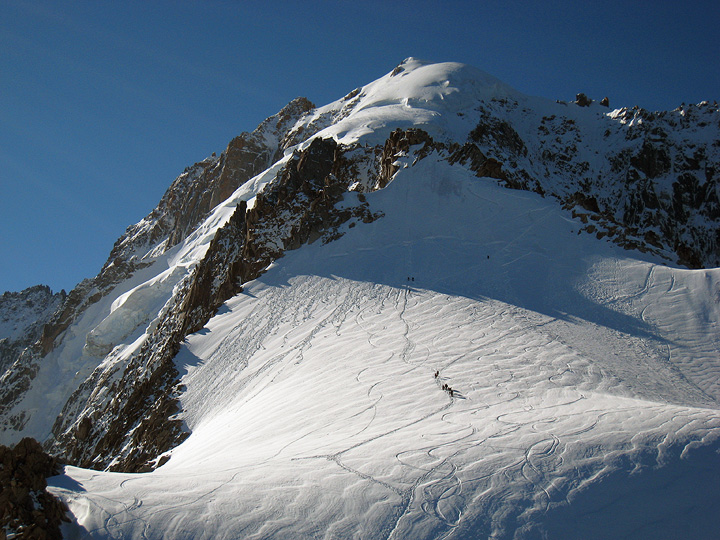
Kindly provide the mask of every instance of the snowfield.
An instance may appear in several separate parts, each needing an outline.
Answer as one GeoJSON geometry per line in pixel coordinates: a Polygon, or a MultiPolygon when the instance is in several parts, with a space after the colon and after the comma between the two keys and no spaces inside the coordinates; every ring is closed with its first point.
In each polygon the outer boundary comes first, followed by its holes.
{"type": "MultiPolygon", "coordinates": [[[[409,58],[391,73],[303,116],[305,100],[295,100],[295,116],[278,113],[249,136],[265,137],[268,155],[285,157],[238,188],[178,244],[153,236],[162,208],[128,230],[126,252],[145,264],[82,312],[56,340],[54,350],[1,379],[8,396],[0,427],[0,444],[12,444],[25,436],[90,452],[115,413],[116,385],[143,347],[157,337],[217,234],[244,201],[250,209],[298,151],[309,147],[315,137],[332,138],[344,146],[337,187],[353,186],[338,205],[356,210],[365,196],[369,211],[341,225],[341,237],[323,245],[321,239],[289,251],[224,304],[202,329],[186,338],[174,362],[180,374],[180,410],[177,414],[190,436],[158,459],[154,472],[127,474],[68,467],[50,481],[50,491],[68,503],[74,521],[63,526],[65,539],[233,539],[717,539],[720,524],[720,268],[689,270],[672,264],[679,246],[661,239],[662,218],[624,229],[611,211],[592,217],[593,201],[622,205],[643,192],[624,189],[642,175],[617,176],[636,159],[654,157],[644,144],[663,130],[666,162],[686,164],[685,174],[719,193],[707,164],[718,163],[718,109],[708,103],[655,115],[637,108],[612,111],[595,103],[588,107],[526,96],[474,68],[455,63],[429,64],[409,58]],[[483,164],[480,179],[470,169],[474,159],[515,172],[527,192],[500,187],[504,177],[483,164]],[[390,140],[394,129],[423,129],[434,141],[405,150],[399,143],[428,137],[390,140]],[[624,250],[608,239],[611,232],[631,245],[650,247],[653,253],[624,250]],[[627,130],[653,117],[653,131],[627,130]],[[575,216],[560,205],[576,196],[575,216]]],[[[138,448],[155,449],[130,423],[117,433],[117,447],[104,463],[138,448]]],[[[675,201],[677,170],[655,170],[656,206],[675,201]]],[[[712,248],[717,229],[711,206],[690,216],[712,248]]],[[[291,225],[274,223],[262,232],[280,250],[291,225]]],[[[13,315],[0,330],[13,336],[27,326],[25,318],[13,315]]],[[[174,188],[198,185],[188,172],[174,188]]],[[[694,238],[687,229],[675,240],[691,244],[694,238]]],[[[205,161],[186,171],[201,175],[205,161]]]]}
{"type": "Polygon", "coordinates": [[[431,156],[400,170],[388,188],[366,195],[371,207],[386,217],[345,229],[342,239],[323,245],[318,242],[288,253],[225,305],[203,330],[188,337],[176,360],[184,386],[181,416],[192,435],[169,454],[170,460],[152,473],[120,474],[67,467],[64,475],[50,479],[51,491],[67,502],[77,522],[64,527],[65,538],[406,538],[716,538],[720,512],[720,359],[718,355],[720,269],[686,271],[578,232],[580,224],[554,202],[528,192],[507,190],[431,156]]]}

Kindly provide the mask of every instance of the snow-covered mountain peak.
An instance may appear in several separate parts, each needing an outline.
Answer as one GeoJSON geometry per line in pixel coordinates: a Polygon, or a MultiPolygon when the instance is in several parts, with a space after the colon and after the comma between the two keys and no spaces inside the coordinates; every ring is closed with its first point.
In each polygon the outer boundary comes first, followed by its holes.
{"type": "Polygon", "coordinates": [[[429,63],[408,59],[384,77],[364,87],[365,98],[360,100],[361,107],[390,102],[397,102],[407,106],[420,105],[433,106],[457,113],[461,112],[464,103],[470,103],[474,100],[488,100],[499,97],[516,97],[519,93],[498,79],[471,66],[453,62],[439,63],[429,63]],[[452,96],[464,98],[464,101],[457,100],[453,101],[452,96]]]}
{"type": "Polygon", "coordinates": [[[295,129],[311,127],[318,137],[333,137],[344,145],[362,140],[363,144],[377,144],[394,129],[421,126],[435,137],[447,140],[463,140],[472,128],[473,112],[481,103],[496,100],[516,102],[525,99],[523,95],[501,81],[473,67],[458,63],[431,63],[409,58],[386,75],[369,84],[351,92],[340,100],[317,109],[306,116],[295,129]]]}
{"type": "Polygon", "coordinates": [[[720,438],[718,363],[720,206],[717,108],[707,104],[667,114],[609,107],[580,94],[573,103],[525,96],[480,70],[457,63],[431,64],[410,57],[384,76],[321,108],[301,98],[228,144],[226,151],[189,167],[172,184],[156,209],[118,240],[103,271],[74,290],[44,328],[40,342],[23,353],[0,380],[0,418],[5,442],[32,434],[76,466],[120,473],[69,468],[53,487],[71,504],[79,536],[308,538],[315,537],[421,538],[511,538],[568,537],[567,525],[584,516],[582,536],[621,537],[638,530],[631,520],[618,527],[607,516],[606,489],[626,507],[638,492],[654,502],[647,538],[689,521],[666,486],[692,492],[688,504],[720,504],[714,485],[720,474],[715,454],[720,438]],[[627,479],[630,471],[644,479],[639,486],[627,479]],[[697,472],[686,477],[685,459],[697,472]]]}

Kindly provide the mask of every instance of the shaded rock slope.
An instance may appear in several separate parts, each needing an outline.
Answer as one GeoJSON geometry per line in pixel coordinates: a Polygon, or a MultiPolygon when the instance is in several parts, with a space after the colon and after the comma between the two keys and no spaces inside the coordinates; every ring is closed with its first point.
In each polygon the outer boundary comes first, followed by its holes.
{"type": "Polygon", "coordinates": [[[66,505],[48,492],[46,478],[61,473],[61,467],[56,458],[45,453],[38,442],[30,438],[25,438],[12,448],[0,445],[0,538],[19,538],[43,540],[62,539],[60,528],[61,523],[70,521],[66,514],[68,510],[66,505]]]}
{"type": "Polygon", "coordinates": [[[22,351],[39,339],[44,327],[57,309],[65,301],[66,295],[65,291],[53,294],[48,286],[34,286],[19,292],[5,292],[0,297],[0,373],[5,371],[18,357],[22,351]]]}

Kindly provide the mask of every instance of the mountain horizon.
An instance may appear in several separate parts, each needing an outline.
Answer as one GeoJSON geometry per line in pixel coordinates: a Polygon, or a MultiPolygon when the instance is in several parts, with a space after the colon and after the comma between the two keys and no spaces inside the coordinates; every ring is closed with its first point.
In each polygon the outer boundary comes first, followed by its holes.
{"type": "MultiPolygon", "coordinates": [[[[3,318],[26,339],[3,329],[3,374],[0,378],[0,443],[11,446],[30,436],[68,464],[47,489],[69,506],[71,521],[61,527],[65,537],[431,538],[656,537],[666,535],[712,538],[720,498],[714,488],[720,476],[720,363],[717,356],[720,282],[720,116],[717,105],[704,102],[664,112],[610,108],[604,98],[579,94],[573,103],[526,96],[480,70],[458,63],[432,64],[409,57],[386,75],[320,108],[299,97],[251,131],[234,138],[225,151],[188,167],[169,188],[155,209],[118,239],[100,273],[52,300],[54,309],[33,310],[32,321],[15,307],[3,318]]],[[[51,303],[49,288],[35,304],[51,303]]]]}

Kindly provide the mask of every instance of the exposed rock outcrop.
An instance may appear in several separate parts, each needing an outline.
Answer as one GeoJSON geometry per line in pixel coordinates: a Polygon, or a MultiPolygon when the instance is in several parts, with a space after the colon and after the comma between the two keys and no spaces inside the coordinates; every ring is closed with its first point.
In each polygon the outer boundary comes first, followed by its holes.
{"type": "Polygon", "coordinates": [[[377,183],[377,189],[385,188],[399,168],[396,163],[397,158],[408,153],[411,146],[422,144],[426,146],[426,150],[435,147],[434,142],[427,132],[421,129],[415,128],[411,128],[406,130],[401,129],[397,129],[393,131],[385,142],[380,162],[380,172],[377,183]]]}
{"type": "Polygon", "coordinates": [[[61,466],[56,459],[44,452],[40,444],[32,438],[25,438],[12,448],[0,445],[0,538],[20,538],[44,540],[61,539],[60,525],[64,521],[69,521],[65,514],[69,511],[64,503],[46,491],[47,484],[46,478],[61,473],[61,466]]]}
{"type": "Polygon", "coordinates": [[[577,93],[575,102],[578,106],[583,107],[588,107],[593,101],[593,100],[589,98],[583,93],[577,93]]]}
{"type": "Polygon", "coordinates": [[[495,159],[486,157],[474,142],[467,142],[461,146],[457,145],[450,148],[451,152],[447,160],[452,164],[458,163],[469,168],[479,177],[493,178],[504,182],[507,184],[511,182],[508,177],[504,172],[501,163],[495,159]]]}
{"type": "Polygon", "coordinates": [[[53,294],[49,287],[38,285],[19,292],[5,292],[0,297],[0,376],[6,368],[16,361],[22,351],[33,343],[40,337],[43,327],[49,320],[61,304],[65,301],[66,295],[65,291],[53,294]]]}
{"type": "Polygon", "coordinates": [[[487,144],[490,141],[494,142],[496,146],[504,148],[519,156],[527,156],[528,151],[525,143],[515,129],[506,121],[491,117],[487,117],[482,119],[470,133],[468,138],[475,143],[487,144]]]}

